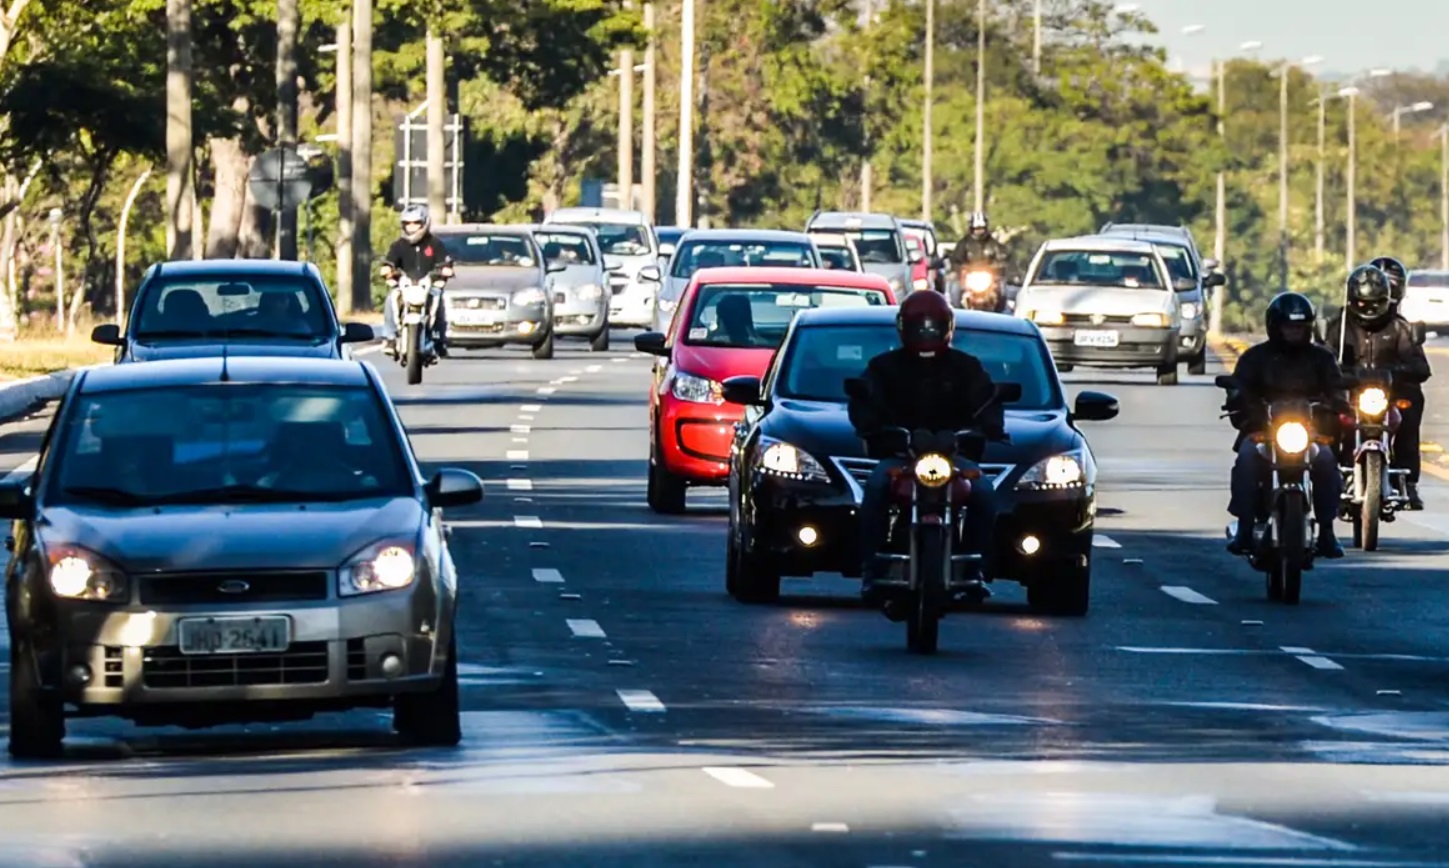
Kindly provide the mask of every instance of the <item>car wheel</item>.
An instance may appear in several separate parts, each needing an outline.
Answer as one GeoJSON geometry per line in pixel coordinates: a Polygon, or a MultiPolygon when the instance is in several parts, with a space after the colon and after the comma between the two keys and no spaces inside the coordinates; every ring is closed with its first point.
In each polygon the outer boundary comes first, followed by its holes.
{"type": "Polygon", "coordinates": [[[1056,366],[1059,373],[1070,373],[1074,371],[1076,365],[1070,364],[1059,364],[1056,366]]]}
{"type": "Polygon", "coordinates": [[[554,350],[555,336],[551,330],[549,334],[541,343],[534,346],[532,352],[533,358],[541,360],[548,360],[554,358],[554,350]]]}
{"type": "Polygon", "coordinates": [[[454,747],[461,741],[460,709],[458,686],[458,661],[456,635],[448,646],[449,658],[441,685],[429,692],[398,695],[394,701],[394,730],[406,741],[413,745],[435,747],[454,747]]]}
{"type": "Polygon", "coordinates": [[[17,759],[54,759],[62,756],[65,733],[64,707],[59,694],[42,690],[33,655],[23,642],[17,641],[12,644],[10,658],[9,709],[9,753],[17,759]]]}
{"type": "Polygon", "coordinates": [[[1088,613],[1090,597],[1090,559],[1084,567],[1071,563],[1058,570],[1046,573],[1035,579],[1027,588],[1028,605],[1034,610],[1046,614],[1069,616],[1082,616],[1088,613]]]}
{"type": "Polygon", "coordinates": [[[1189,361],[1188,368],[1188,373],[1194,375],[1202,375],[1206,373],[1207,361],[1207,352],[1205,348],[1189,361]]]}
{"type": "Polygon", "coordinates": [[[1160,385],[1170,386],[1177,385],[1179,380],[1177,366],[1175,364],[1169,367],[1165,366],[1157,368],[1157,383],[1160,385]]]}
{"type": "Polygon", "coordinates": [[[590,350],[594,352],[600,352],[607,351],[610,346],[610,330],[607,322],[600,331],[590,342],[590,350]]]}
{"type": "Polygon", "coordinates": [[[647,500],[650,507],[656,513],[670,515],[678,515],[685,513],[686,487],[683,481],[673,474],[665,467],[656,446],[649,466],[647,486],[647,500]]]}
{"type": "Polygon", "coordinates": [[[735,559],[736,567],[735,588],[731,595],[740,602],[754,604],[768,604],[778,601],[780,593],[781,573],[774,561],[766,555],[762,555],[749,550],[748,546],[743,546],[737,550],[735,559]]]}

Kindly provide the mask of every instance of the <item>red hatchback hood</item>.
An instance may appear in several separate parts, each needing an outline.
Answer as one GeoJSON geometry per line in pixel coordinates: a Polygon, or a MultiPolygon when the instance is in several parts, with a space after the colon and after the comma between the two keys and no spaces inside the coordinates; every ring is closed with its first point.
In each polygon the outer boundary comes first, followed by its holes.
{"type": "Polygon", "coordinates": [[[755,349],[708,347],[695,347],[677,343],[673,348],[672,359],[676,368],[681,371],[721,382],[725,379],[736,376],[747,376],[762,377],[774,355],[775,349],[755,349]]]}

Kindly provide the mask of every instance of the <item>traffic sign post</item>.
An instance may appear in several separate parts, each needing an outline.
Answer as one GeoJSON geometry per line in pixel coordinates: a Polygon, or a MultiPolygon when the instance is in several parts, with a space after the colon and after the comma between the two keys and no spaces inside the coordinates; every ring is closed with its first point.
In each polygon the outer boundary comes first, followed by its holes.
{"type": "MultiPolygon", "coordinates": [[[[252,199],[258,206],[271,211],[280,217],[283,212],[293,212],[331,189],[335,174],[331,159],[318,147],[304,145],[296,148],[275,148],[256,157],[248,177],[248,188],[252,199]]],[[[292,252],[278,249],[279,255],[292,252]]]]}

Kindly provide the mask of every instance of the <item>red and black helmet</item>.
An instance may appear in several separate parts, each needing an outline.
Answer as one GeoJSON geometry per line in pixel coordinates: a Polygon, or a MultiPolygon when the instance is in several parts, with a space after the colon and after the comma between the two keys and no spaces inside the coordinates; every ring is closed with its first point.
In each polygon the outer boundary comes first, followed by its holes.
{"type": "Polygon", "coordinates": [[[897,326],[902,346],[908,351],[924,358],[930,357],[950,346],[955,330],[955,314],[945,296],[937,292],[927,290],[911,292],[900,306],[897,318],[897,326]]]}

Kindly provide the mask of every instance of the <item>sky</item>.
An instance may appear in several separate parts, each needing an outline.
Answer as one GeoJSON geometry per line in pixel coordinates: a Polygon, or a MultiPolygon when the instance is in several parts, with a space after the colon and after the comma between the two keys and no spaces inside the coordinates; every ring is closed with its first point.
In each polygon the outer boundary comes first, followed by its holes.
{"type": "Polygon", "coordinates": [[[1411,71],[1435,72],[1443,64],[1449,64],[1449,0],[1131,0],[1161,31],[1153,39],[1168,49],[1169,61],[1177,68],[1204,76],[1213,58],[1240,55],[1239,45],[1250,40],[1264,43],[1257,56],[1277,59],[1322,56],[1324,60],[1312,70],[1317,74],[1353,74],[1367,69],[1383,67],[1411,71]],[[1183,36],[1183,27],[1203,24],[1204,30],[1183,36]]]}

